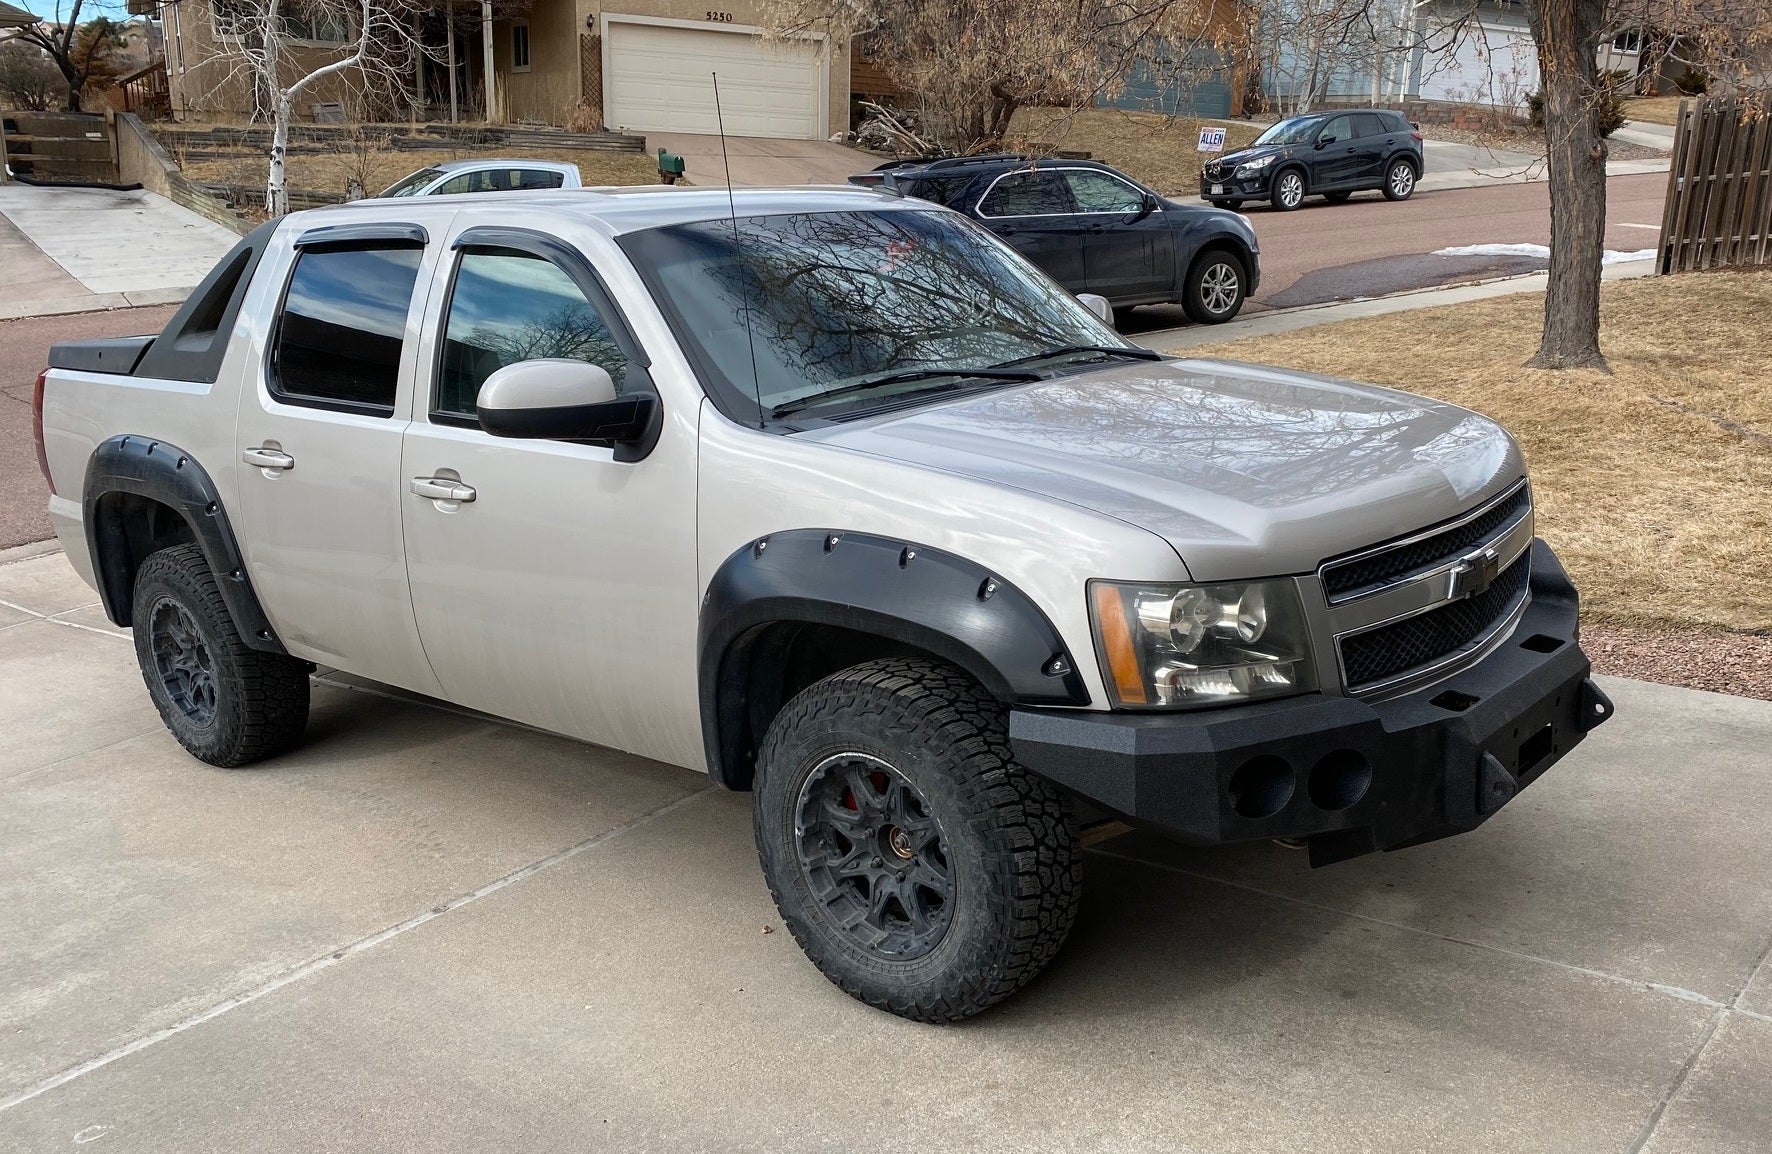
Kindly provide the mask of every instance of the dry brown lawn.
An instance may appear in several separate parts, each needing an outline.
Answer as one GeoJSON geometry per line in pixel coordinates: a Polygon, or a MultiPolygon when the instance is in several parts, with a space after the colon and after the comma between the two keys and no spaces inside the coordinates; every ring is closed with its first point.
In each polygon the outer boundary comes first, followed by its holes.
{"type": "Polygon", "coordinates": [[[1521,368],[1536,348],[1543,297],[1526,293],[1466,305],[1411,311],[1192,349],[1189,353],[1265,362],[1405,389],[1473,408],[1505,424],[1522,443],[1534,476],[1539,532],[1556,548],[1582,592],[1585,618],[1619,625],[1705,627],[1772,634],[1772,345],[1765,334],[1772,315],[1772,270],[1624,280],[1605,285],[1602,342],[1613,372],[1552,373],[1521,368]]]}
{"type": "MultiPolygon", "coordinates": [[[[577,164],[587,186],[651,184],[658,181],[656,158],[640,153],[561,149],[502,148],[409,151],[375,150],[358,153],[346,150],[330,154],[294,154],[288,158],[288,181],[293,187],[344,194],[351,175],[358,175],[371,195],[416,170],[448,160],[490,157],[560,161],[577,164]]],[[[267,161],[261,156],[237,158],[186,160],[180,164],[186,175],[197,180],[259,186],[265,182],[267,161]]]]}
{"type": "Polygon", "coordinates": [[[1198,133],[1202,123],[1226,127],[1226,152],[1250,144],[1262,128],[1230,121],[1209,121],[1106,108],[1086,108],[1072,112],[1051,108],[1022,108],[1012,119],[1008,144],[1018,149],[1034,143],[1090,152],[1093,159],[1111,165],[1165,195],[1198,196],[1202,154],[1197,152],[1198,133]]]}
{"type": "Polygon", "coordinates": [[[1636,121],[1671,126],[1676,124],[1681,101],[1693,98],[1675,95],[1635,98],[1627,100],[1625,104],[1627,118],[1636,121]]]}

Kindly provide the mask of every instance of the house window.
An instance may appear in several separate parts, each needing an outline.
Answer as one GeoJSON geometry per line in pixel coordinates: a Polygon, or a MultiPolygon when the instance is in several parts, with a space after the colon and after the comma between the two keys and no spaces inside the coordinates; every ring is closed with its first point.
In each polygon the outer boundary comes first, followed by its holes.
{"type": "MultiPolygon", "coordinates": [[[[334,46],[345,44],[352,39],[351,24],[343,14],[297,3],[289,3],[281,7],[278,22],[283,36],[289,39],[316,45],[334,46]]],[[[240,40],[251,34],[260,18],[260,9],[247,0],[211,0],[212,29],[216,40],[240,40]]]]}
{"type": "Polygon", "coordinates": [[[513,20],[511,26],[511,72],[529,72],[531,67],[529,25],[528,20],[513,20]]]}

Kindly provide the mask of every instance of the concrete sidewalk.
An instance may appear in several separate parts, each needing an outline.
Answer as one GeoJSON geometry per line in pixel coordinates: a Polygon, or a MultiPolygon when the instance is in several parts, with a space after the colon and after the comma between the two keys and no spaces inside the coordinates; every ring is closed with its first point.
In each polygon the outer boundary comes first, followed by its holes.
{"type": "Polygon", "coordinates": [[[1618,717],[1482,829],[1465,837],[1312,873],[1299,853],[1265,844],[1207,853],[1126,835],[1091,852],[1085,913],[1066,950],[1043,978],[1003,1007],[957,1028],[920,1027],[855,1004],[816,973],[782,927],[755,868],[747,797],[713,791],[699,774],[388,697],[323,675],[304,747],[258,768],[223,772],[192,761],[168,739],[147,701],[127,638],[106,624],[59,554],[0,566],[0,1150],[30,1154],[79,1146],[127,1152],[218,1150],[998,1151],[1513,1150],[1763,1153],[1772,1124],[1772,857],[1765,848],[1772,704],[1609,679],[1618,717]]]}
{"type": "Polygon", "coordinates": [[[236,233],[146,190],[125,192],[85,188],[52,188],[9,183],[0,186],[0,266],[8,270],[0,282],[0,319],[181,302],[239,238],[236,233]]]}

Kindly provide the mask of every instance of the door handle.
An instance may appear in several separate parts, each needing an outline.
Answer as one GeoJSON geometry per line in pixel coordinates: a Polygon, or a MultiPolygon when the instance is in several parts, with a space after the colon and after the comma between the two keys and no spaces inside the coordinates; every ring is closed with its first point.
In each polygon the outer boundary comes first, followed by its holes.
{"type": "Polygon", "coordinates": [[[260,446],[243,450],[242,459],[244,463],[262,469],[280,471],[292,469],[295,463],[294,458],[281,450],[260,446]]]}
{"type": "Polygon", "coordinates": [[[472,487],[451,479],[438,477],[412,478],[410,485],[411,492],[422,497],[439,501],[450,501],[463,503],[472,502],[476,499],[476,490],[472,487]]]}

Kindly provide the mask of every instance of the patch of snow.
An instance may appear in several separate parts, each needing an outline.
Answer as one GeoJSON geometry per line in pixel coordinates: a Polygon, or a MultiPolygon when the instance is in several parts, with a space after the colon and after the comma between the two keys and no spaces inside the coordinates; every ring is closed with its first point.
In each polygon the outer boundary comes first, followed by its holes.
{"type": "MultiPolygon", "coordinates": [[[[1550,253],[1548,246],[1528,243],[1489,243],[1450,247],[1437,250],[1431,255],[1448,256],[1518,256],[1548,260],[1550,253]]],[[[1604,265],[1652,259],[1658,254],[1656,248],[1630,251],[1605,250],[1602,260],[1604,265]]]]}

